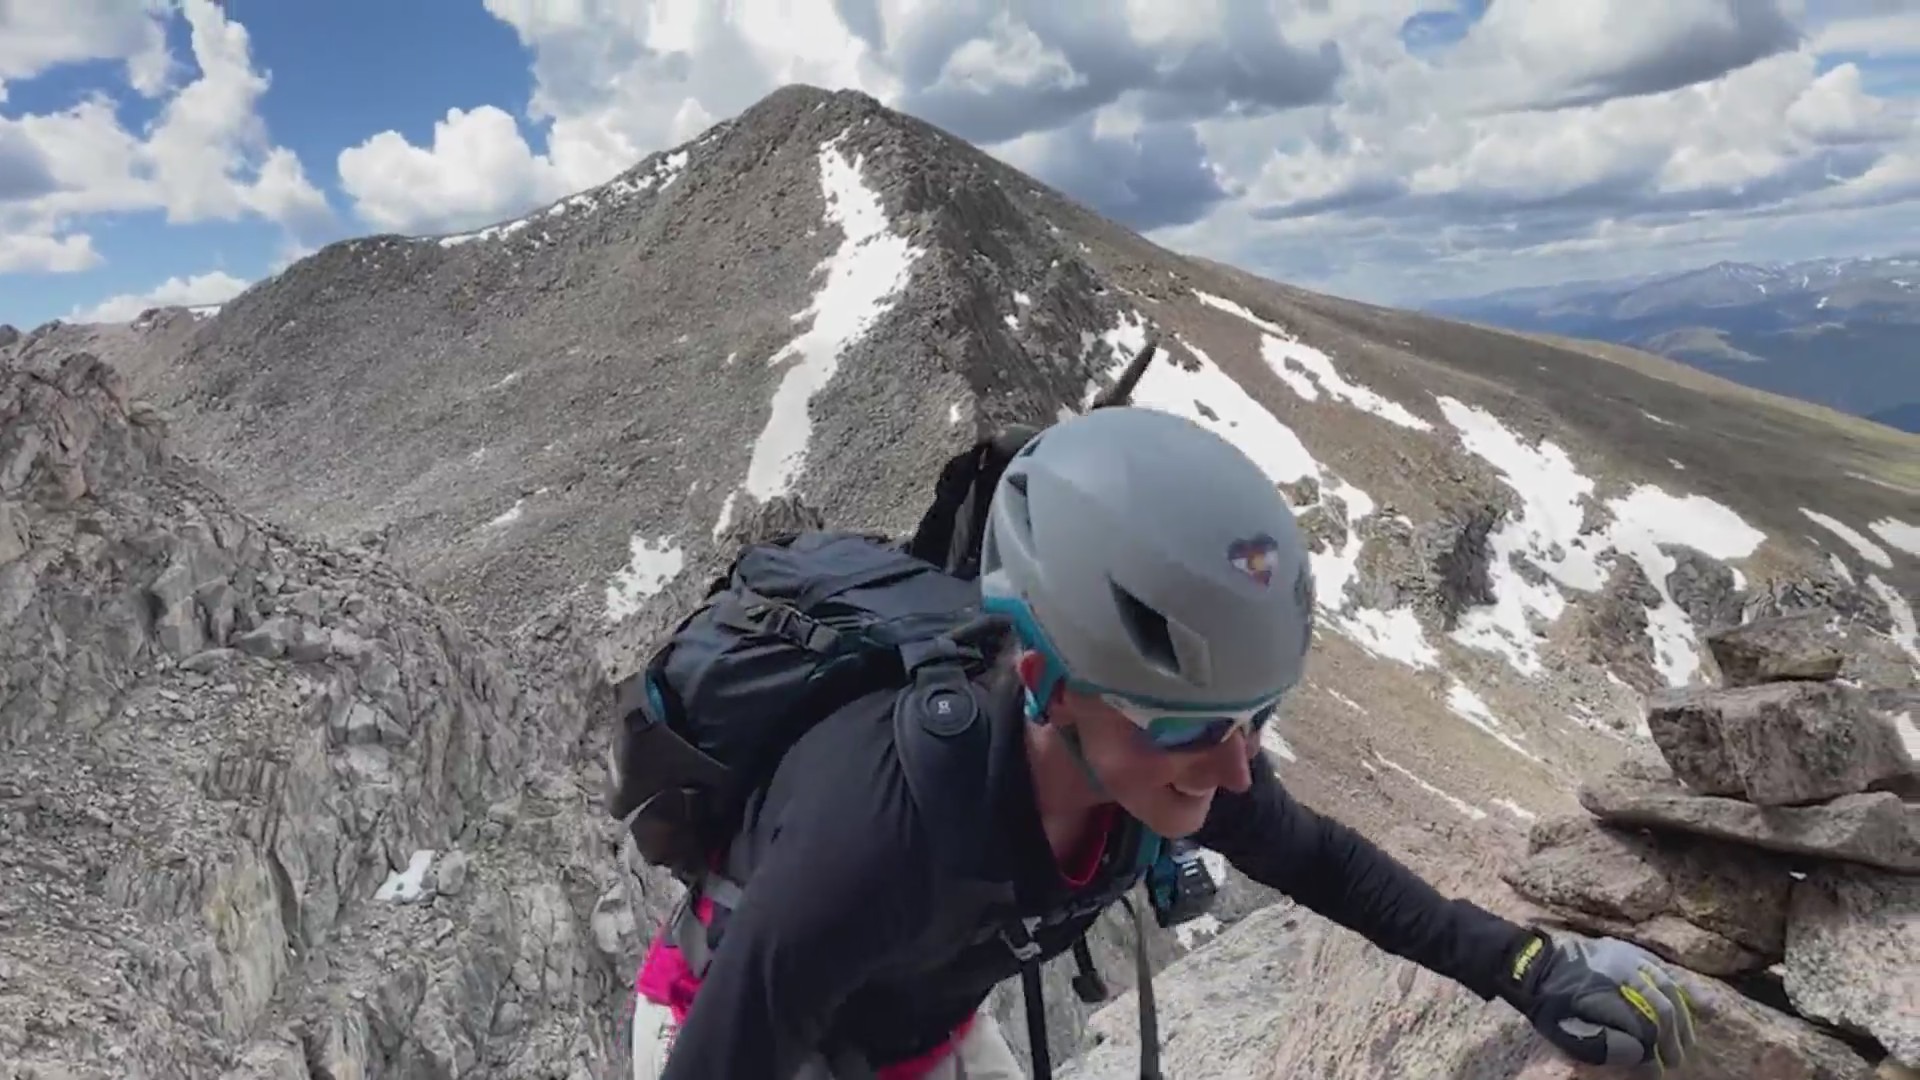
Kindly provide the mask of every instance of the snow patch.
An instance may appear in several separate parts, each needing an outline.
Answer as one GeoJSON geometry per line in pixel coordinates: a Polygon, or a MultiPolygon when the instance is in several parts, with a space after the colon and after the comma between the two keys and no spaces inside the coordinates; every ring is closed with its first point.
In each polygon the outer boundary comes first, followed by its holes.
{"type": "Polygon", "coordinates": [[[1432,424],[1416,416],[1396,402],[1391,401],[1371,390],[1348,381],[1336,370],[1325,353],[1295,340],[1285,340],[1263,335],[1261,346],[1262,357],[1269,366],[1307,399],[1314,400],[1315,394],[1300,391],[1300,383],[1291,377],[1294,367],[1301,369],[1331,397],[1406,428],[1423,431],[1432,431],[1432,424]]]}
{"type": "Polygon", "coordinates": [[[1888,544],[1910,555],[1920,557],[1920,525],[1911,524],[1890,516],[1870,523],[1868,528],[1888,544]]]}
{"type": "Polygon", "coordinates": [[[491,529],[497,529],[511,524],[519,519],[523,514],[525,499],[521,498],[515,500],[511,507],[488,522],[484,528],[491,529]]]}
{"type": "Polygon", "coordinates": [[[1472,690],[1457,680],[1453,680],[1449,688],[1448,705],[1451,711],[1513,751],[1536,762],[1541,762],[1540,758],[1523,747],[1515,737],[1508,734],[1500,720],[1494,715],[1488,705],[1472,690]]]}
{"type": "Polygon", "coordinates": [[[1911,603],[1877,575],[1867,574],[1865,584],[1878,595],[1888,610],[1892,624],[1891,639],[1906,652],[1916,664],[1920,664],[1920,629],[1916,625],[1916,616],[1911,603]]]}
{"type": "Polygon", "coordinates": [[[641,610],[646,599],[656,594],[682,570],[685,560],[684,552],[669,535],[650,541],[636,534],[630,540],[630,563],[616,574],[606,589],[607,612],[610,618],[616,621],[627,618],[641,610]]]}
{"type": "Polygon", "coordinates": [[[956,402],[951,404],[948,413],[948,423],[957,425],[961,422],[963,413],[960,403],[956,402]]]}
{"type": "Polygon", "coordinates": [[[1352,699],[1346,696],[1339,691],[1327,688],[1326,692],[1336,700],[1358,712],[1365,714],[1366,710],[1352,699]]]}
{"type": "Polygon", "coordinates": [[[1828,530],[1850,545],[1863,558],[1882,568],[1892,568],[1892,560],[1887,552],[1865,536],[1844,523],[1824,514],[1802,507],[1799,511],[1810,520],[1828,530]]]}
{"type": "Polygon", "coordinates": [[[1004,322],[1010,329],[1017,329],[1019,325],[1019,320],[1014,314],[1008,314],[1002,317],[1004,322]]]}
{"type": "Polygon", "coordinates": [[[1920,761],[1920,727],[1917,727],[1911,712],[1904,712],[1892,715],[1890,717],[1903,742],[1904,746],[1910,757],[1920,761]]]}
{"type": "Polygon", "coordinates": [[[1835,574],[1850,584],[1857,583],[1850,569],[1843,559],[1836,553],[1830,552],[1828,558],[1830,567],[1835,574]]]}
{"type": "Polygon", "coordinates": [[[767,360],[769,366],[790,362],[774,395],[769,419],[754,447],[745,481],[748,493],[763,501],[787,492],[804,463],[811,426],[808,406],[814,394],[832,379],[844,350],[867,333],[909,281],[912,266],[923,250],[892,231],[879,196],[862,181],[860,156],[849,162],[838,147],[845,133],[821,146],[818,157],[827,220],[843,230],[843,243],[817,267],[827,278],[810,306],[793,317],[798,320],[813,316],[810,328],[767,360]]]}
{"type": "Polygon", "coordinates": [[[1593,593],[1606,584],[1611,556],[1624,555],[1637,561],[1658,594],[1660,603],[1648,607],[1648,629],[1657,665],[1671,686],[1685,686],[1699,669],[1695,627],[1667,590],[1666,577],[1677,564],[1660,549],[1663,544],[1687,545],[1722,560],[1749,556],[1766,537],[1726,506],[1699,495],[1678,496],[1644,483],[1606,504],[1614,520],[1603,529],[1582,535],[1583,497],[1591,495],[1595,483],[1576,468],[1564,450],[1549,439],[1528,446],[1490,412],[1443,395],[1437,399],[1447,420],[1458,430],[1464,448],[1500,469],[1503,481],[1521,497],[1521,508],[1490,537],[1494,603],[1465,612],[1453,637],[1462,644],[1503,655],[1520,673],[1532,675],[1542,671],[1532,619],[1557,620],[1567,605],[1561,586],[1593,593]],[[1521,555],[1553,579],[1535,585],[1522,577],[1513,564],[1521,555]]]}
{"type": "Polygon", "coordinates": [[[724,500],[711,533],[712,537],[717,541],[732,523],[739,491],[737,489],[728,493],[724,500]]]}
{"type": "Polygon", "coordinates": [[[1684,464],[1675,459],[1669,458],[1668,463],[1675,469],[1681,471],[1685,471],[1686,467],[1684,464]]]}
{"type": "Polygon", "coordinates": [[[1362,608],[1337,621],[1342,629],[1363,649],[1374,655],[1396,660],[1414,668],[1436,667],[1440,659],[1438,652],[1425,640],[1424,631],[1409,605],[1389,611],[1362,608]]]}
{"type": "Polygon", "coordinates": [[[1530,823],[1537,820],[1537,814],[1513,801],[1502,797],[1497,797],[1490,800],[1490,805],[1507,813],[1521,821],[1530,823]]]}
{"type": "Polygon", "coordinates": [[[404,870],[391,872],[375,893],[375,900],[407,903],[421,898],[425,890],[425,877],[435,853],[431,848],[412,851],[408,865],[404,870]]]}
{"type": "Polygon", "coordinates": [[[1286,329],[1261,318],[1234,301],[1195,289],[1193,294],[1206,304],[1239,317],[1262,330],[1261,355],[1266,364],[1304,400],[1317,400],[1322,389],[1332,398],[1407,428],[1424,431],[1432,430],[1432,425],[1396,403],[1367,388],[1350,382],[1341,375],[1324,352],[1307,345],[1286,329]]]}
{"type": "MultiPolygon", "coordinates": [[[[638,194],[657,187],[663,190],[675,181],[688,162],[687,151],[677,151],[666,155],[647,172],[619,177],[600,186],[562,199],[548,207],[518,219],[470,232],[439,237],[436,242],[443,248],[451,248],[479,241],[505,239],[525,229],[537,219],[556,219],[572,214],[587,214],[606,206],[617,205],[638,194]]],[[[551,243],[551,236],[543,230],[540,242],[551,243]]]]}
{"type": "Polygon", "coordinates": [[[1652,421],[1658,424],[1666,426],[1674,426],[1673,422],[1665,419],[1645,410],[1641,410],[1643,416],[1652,421]]]}
{"type": "Polygon", "coordinates": [[[488,391],[505,389],[521,380],[523,376],[523,371],[514,371],[487,387],[488,391]]]}
{"type": "Polygon", "coordinates": [[[1016,303],[1023,306],[1031,305],[1031,299],[1029,295],[1023,292],[1015,291],[1013,297],[1016,303]]]}
{"type": "Polygon", "coordinates": [[[1377,753],[1373,756],[1383,765],[1406,778],[1424,791],[1445,803],[1471,820],[1484,820],[1488,815],[1485,811],[1449,793],[1425,780],[1406,767],[1377,753]]]}

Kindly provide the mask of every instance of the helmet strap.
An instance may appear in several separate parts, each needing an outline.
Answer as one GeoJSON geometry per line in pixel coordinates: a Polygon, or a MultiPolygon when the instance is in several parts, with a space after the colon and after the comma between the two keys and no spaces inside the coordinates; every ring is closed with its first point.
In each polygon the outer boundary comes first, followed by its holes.
{"type": "Polygon", "coordinates": [[[1112,798],[1086,758],[1078,731],[1070,728],[1062,728],[1057,730],[1083,772],[1084,777],[1095,795],[1103,799],[1112,798]]]}
{"type": "MultiPolygon", "coordinates": [[[[1055,728],[1057,732],[1081,770],[1086,781],[1097,797],[1104,799],[1112,798],[1087,759],[1077,730],[1070,728],[1055,728]]],[[[1039,703],[1041,699],[1030,689],[1024,691],[1025,708],[1028,721],[1038,724],[1046,724],[1045,709],[1039,703]]]]}

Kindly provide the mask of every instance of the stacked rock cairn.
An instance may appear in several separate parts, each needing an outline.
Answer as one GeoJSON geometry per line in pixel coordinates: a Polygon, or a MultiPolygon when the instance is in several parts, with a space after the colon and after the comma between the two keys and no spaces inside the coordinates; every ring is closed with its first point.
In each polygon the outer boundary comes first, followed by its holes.
{"type": "Polygon", "coordinates": [[[1740,995],[1741,1024],[1719,1015],[1720,1036],[1773,1045],[1742,1048],[1750,1065],[1774,1076],[1920,1078],[1920,775],[1901,728],[1920,716],[1910,692],[1889,697],[1839,677],[1845,662],[1829,612],[1818,610],[1739,625],[1707,636],[1723,685],[1661,692],[1650,699],[1647,720],[1658,755],[1644,749],[1578,790],[1583,814],[1540,821],[1530,833],[1527,856],[1503,875],[1508,884],[1546,912],[1542,923],[1633,941],[1683,969],[1690,986],[1708,982],[1708,999],[1740,995]]]}

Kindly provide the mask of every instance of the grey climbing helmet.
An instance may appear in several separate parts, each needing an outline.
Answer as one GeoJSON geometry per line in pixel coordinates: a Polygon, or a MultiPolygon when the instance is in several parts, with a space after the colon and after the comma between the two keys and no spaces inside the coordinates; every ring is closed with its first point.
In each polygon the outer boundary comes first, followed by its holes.
{"type": "Polygon", "coordinates": [[[1272,479],[1231,442],[1194,421],[1148,407],[1114,407],[1066,419],[1036,435],[1006,467],[991,502],[979,580],[987,609],[1011,617],[1026,644],[1049,661],[1042,701],[1062,677],[1074,689],[1101,694],[1146,729],[1157,714],[1216,713],[1245,719],[1273,706],[1300,678],[1313,627],[1314,587],[1308,554],[1291,510],[1272,479]]]}

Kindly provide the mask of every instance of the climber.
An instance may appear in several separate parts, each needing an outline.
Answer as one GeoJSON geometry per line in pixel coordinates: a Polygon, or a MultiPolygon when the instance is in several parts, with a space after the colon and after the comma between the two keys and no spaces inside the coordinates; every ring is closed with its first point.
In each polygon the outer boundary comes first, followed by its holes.
{"type": "Polygon", "coordinates": [[[638,1080],[1009,1080],[1022,1074],[984,999],[1026,961],[1060,955],[1139,878],[1157,838],[1190,838],[1226,857],[1235,868],[1392,952],[1519,1009],[1551,1044],[1579,1062],[1678,1064],[1694,1040],[1688,999],[1651,955],[1622,941],[1549,936],[1442,894],[1352,829],[1293,800],[1258,747],[1261,730],[1300,679],[1312,632],[1313,576],[1289,506],[1251,459],[1205,427],[1155,409],[1112,408],[1065,420],[1031,438],[998,478],[980,560],[980,596],[1010,630],[997,660],[931,728],[944,737],[982,724],[992,737],[978,769],[951,766],[953,789],[978,796],[929,806],[907,777],[909,755],[942,753],[935,738],[910,751],[896,739],[894,694],[864,696],[800,735],[756,796],[726,857],[729,871],[689,896],[654,942],[639,977],[634,1052],[638,1080]],[[1016,919],[995,905],[1009,896],[1016,919]]]}

